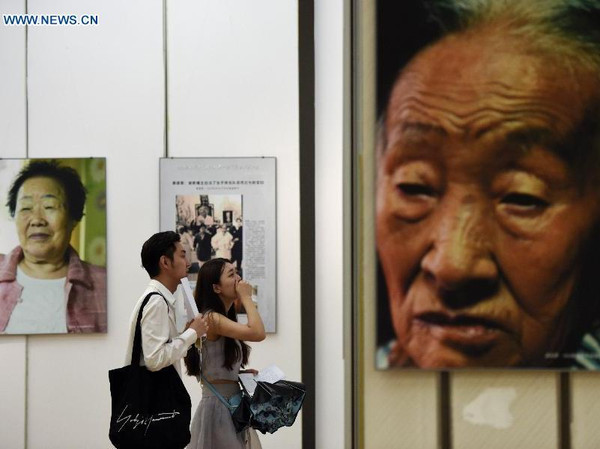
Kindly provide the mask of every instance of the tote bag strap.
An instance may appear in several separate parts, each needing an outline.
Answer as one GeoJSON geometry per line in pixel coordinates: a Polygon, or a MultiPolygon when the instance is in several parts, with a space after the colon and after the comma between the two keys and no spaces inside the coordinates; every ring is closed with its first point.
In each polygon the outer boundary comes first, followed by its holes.
{"type": "Polygon", "coordinates": [[[165,301],[168,307],[169,305],[165,297],[161,294],[157,292],[150,292],[144,299],[140,307],[138,314],[136,323],[136,327],[132,351],[131,366],[139,366],[142,351],[141,342],[141,321],[143,310],[149,300],[151,296],[156,295],[161,296],[165,301]]]}

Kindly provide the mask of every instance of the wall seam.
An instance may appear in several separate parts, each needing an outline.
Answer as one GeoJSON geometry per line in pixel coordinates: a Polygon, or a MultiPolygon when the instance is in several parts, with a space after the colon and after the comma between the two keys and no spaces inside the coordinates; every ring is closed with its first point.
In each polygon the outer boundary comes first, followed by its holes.
{"type": "Polygon", "coordinates": [[[301,290],[301,364],[302,380],[306,387],[307,394],[303,405],[302,422],[302,449],[315,449],[315,446],[315,334],[315,207],[315,59],[314,26],[314,0],[297,0],[298,48],[298,96],[299,116],[300,220],[301,264],[300,268],[301,290]]]}
{"type": "Polygon", "coordinates": [[[349,181],[344,181],[342,186],[343,198],[343,215],[345,224],[343,230],[343,272],[344,298],[351,298],[351,301],[343,301],[344,313],[344,330],[343,340],[344,376],[345,386],[344,399],[346,404],[344,417],[345,421],[344,447],[350,449],[358,447],[358,426],[359,422],[357,384],[358,360],[354,348],[358,348],[358,339],[356,331],[358,327],[358,313],[355,298],[357,298],[356,278],[353,273],[356,259],[355,246],[357,226],[355,219],[357,215],[355,204],[356,200],[353,187],[356,181],[356,168],[354,164],[355,133],[354,128],[355,124],[354,117],[355,112],[353,90],[354,83],[355,63],[352,57],[355,53],[354,17],[355,5],[352,0],[344,0],[342,4],[344,18],[343,27],[343,118],[342,130],[343,134],[343,170],[342,179],[349,181]]]}
{"type": "Polygon", "coordinates": [[[447,371],[442,371],[437,374],[438,378],[438,404],[439,436],[438,435],[439,446],[443,449],[452,449],[452,416],[451,407],[452,403],[451,390],[451,373],[447,371]]]}
{"type": "Polygon", "coordinates": [[[164,157],[169,157],[169,142],[168,135],[169,131],[168,86],[168,35],[167,12],[167,0],[162,0],[162,21],[163,53],[164,87],[164,130],[164,157]]]}
{"type": "Polygon", "coordinates": [[[557,403],[558,407],[558,420],[559,444],[561,449],[572,449],[571,424],[572,409],[571,392],[571,378],[569,372],[558,372],[558,391],[557,393],[558,399],[557,403]]]}
{"type": "MultiPolygon", "coordinates": [[[[28,26],[25,26],[25,85],[25,142],[26,158],[30,157],[29,156],[29,107],[28,84],[28,26]]],[[[28,12],[28,0],[25,0],[25,14],[29,13],[28,12]]]]}
{"type": "MultiPolygon", "coordinates": [[[[25,25],[25,65],[24,69],[25,73],[25,151],[25,157],[29,159],[29,91],[28,87],[29,83],[29,38],[28,27],[25,25]]],[[[24,385],[24,426],[23,430],[24,436],[24,449],[28,449],[28,432],[29,386],[29,336],[25,336],[24,385]]],[[[25,14],[28,14],[29,10],[28,0],[24,0],[25,10],[25,14]]]]}

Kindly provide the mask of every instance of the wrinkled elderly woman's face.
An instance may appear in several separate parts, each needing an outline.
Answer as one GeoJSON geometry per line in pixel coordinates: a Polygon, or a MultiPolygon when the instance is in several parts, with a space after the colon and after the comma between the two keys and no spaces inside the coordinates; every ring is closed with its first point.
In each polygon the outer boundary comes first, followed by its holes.
{"type": "Polygon", "coordinates": [[[515,53],[516,46],[494,42],[495,51],[484,51],[494,37],[481,33],[477,36],[448,38],[414,59],[395,86],[388,105],[385,127],[385,147],[378,163],[376,233],[378,252],[386,280],[397,343],[396,351],[419,367],[544,365],[547,353],[559,349],[565,336],[566,306],[572,296],[581,268],[582,254],[599,216],[597,189],[582,180],[556,152],[557,144],[577,128],[595,86],[589,77],[570,77],[566,70],[539,57],[515,53]]]}
{"type": "Polygon", "coordinates": [[[59,261],[63,258],[68,247],[74,223],[70,218],[67,208],[66,194],[63,188],[56,180],[46,177],[34,177],[26,180],[19,189],[17,196],[15,219],[19,241],[26,259],[33,262],[54,262],[59,261]]]}

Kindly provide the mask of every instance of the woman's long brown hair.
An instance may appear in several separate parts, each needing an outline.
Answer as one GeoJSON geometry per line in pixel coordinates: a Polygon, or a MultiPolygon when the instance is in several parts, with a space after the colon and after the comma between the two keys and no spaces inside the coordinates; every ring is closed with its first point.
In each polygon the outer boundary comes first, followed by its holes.
{"type": "MultiPolygon", "coordinates": [[[[219,284],[221,275],[226,264],[232,262],[223,258],[216,258],[207,262],[200,268],[194,294],[199,313],[206,314],[219,313],[237,322],[237,314],[233,305],[226,311],[223,303],[218,295],[214,290],[213,285],[219,284]]],[[[243,340],[237,340],[238,344],[235,339],[229,337],[221,336],[225,339],[224,346],[225,358],[223,366],[229,370],[233,370],[233,365],[241,359],[243,367],[248,363],[250,348],[243,340]]],[[[186,355],[184,361],[189,375],[200,375],[200,360],[197,348],[193,345],[186,355]]]]}

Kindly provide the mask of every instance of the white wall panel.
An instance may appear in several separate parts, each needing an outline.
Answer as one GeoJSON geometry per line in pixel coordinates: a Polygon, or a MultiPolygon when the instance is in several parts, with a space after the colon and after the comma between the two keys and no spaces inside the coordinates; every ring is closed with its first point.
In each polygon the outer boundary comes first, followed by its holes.
{"type": "MultiPolygon", "coordinates": [[[[25,83],[26,63],[26,32],[23,26],[5,26],[0,23],[0,158],[19,157],[26,157],[26,87],[25,83]]],[[[2,382],[0,382],[0,435],[2,435],[2,446],[13,449],[21,449],[25,447],[26,405],[26,337],[18,336],[1,336],[0,341],[0,358],[3,367],[2,382]]],[[[0,4],[0,14],[21,14],[25,12],[25,0],[3,0],[0,4]]],[[[5,198],[0,198],[1,213],[6,215],[5,198]]],[[[14,231],[0,229],[0,233],[14,231]]]]}
{"type": "Polygon", "coordinates": [[[501,372],[456,372],[452,374],[451,381],[453,447],[464,449],[493,449],[518,448],[559,449],[557,393],[558,374],[538,372],[501,372]]]}
{"type": "MultiPolygon", "coordinates": [[[[275,363],[283,369],[289,380],[301,380],[300,307],[299,153],[298,134],[297,1],[267,0],[244,2],[230,0],[216,1],[178,0],[167,2],[168,105],[169,117],[169,157],[238,157],[277,156],[277,333],[267,335],[267,340],[252,345],[251,366],[259,369],[275,363]]],[[[259,435],[264,448],[301,448],[301,416],[292,427],[279,429],[275,434],[259,435]]],[[[197,404],[200,398],[198,385],[189,379],[185,381],[192,393],[193,404],[197,404]]]]}
{"type": "MultiPolygon", "coordinates": [[[[187,151],[196,155],[283,155],[291,161],[297,161],[298,137],[297,0],[260,0],[249,2],[234,0],[181,0],[167,2],[169,73],[169,141],[175,151],[187,151]]],[[[291,199],[295,193],[284,185],[279,195],[291,199]]],[[[286,160],[279,160],[280,172],[287,169],[286,160]]],[[[294,223],[290,216],[284,215],[281,219],[294,223]]]]}
{"type": "Polygon", "coordinates": [[[343,332],[344,289],[343,254],[344,215],[343,206],[344,110],[344,0],[335,0],[326,2],[315,2],[315,161],[316,196],[315,200],[316,302],[315,318],[316,334],[316,448],[340,449],[344,447],[345,394],[343,332]]]}
{"type": "Polygon", "coordinates": [[[0,446],[13,449],[25,449],[26,403],[26,337],[16,336],[1,336],[0,341],[0,360],[2,360],[2,373],[0,385],[0,433],[2,440],[0,446]]]}
{"type": "Polygon", "coordinates": [[[432,449],[440,447],[438,443],[438,400],[436,392],[437,374],[432,372],[401,371],[395,370],[382,372],[373,370],[374,357],[369,357],[371,368],[365,369],[366,377],[364,388],[364,408],[365,414],[364,449],[432,449]]]}
{"type": "Polygon", "coordinates": [[[600,427],[598,424],[600,417],[600,379],[597,373],[571,373],[572,397],[572,409],[571,422],[572,444],[572,449],[595,449],[600,447],[600,427]]]}
{"type": "Polygon", "coordinates": [[[33,14],[98,14],[99,24],[93,27],[33,27],[29,31],[29,137],[31,157],[98,156],[107,158],[108,282],[108,335],[30,337],[29,370],[29,449],[109,448],[108,433],[110,402],[107,370],[123,364],[129,318],[133,305],[146,286],[148,279],[140,264],[139,253],[144,240],[158,230],[158,159],[164,152],[164,86],[162,20],[162,2],[158,0],[107,1],[81,0],[29,0],[29,12],[33,14]]]}
{"type": "MultiPolygon", "coordinates": [[[[17,157],[25,157],[26,147],[26,88],[25,84],[26,58],[26,30],[24,26],[6,26],[0,22],[0,154],[0,158],[17,157]]],[[[25,12],[25,0],[1,0],[0,5],[0,16],[4,14],[21,14],[25,12]]]]}

